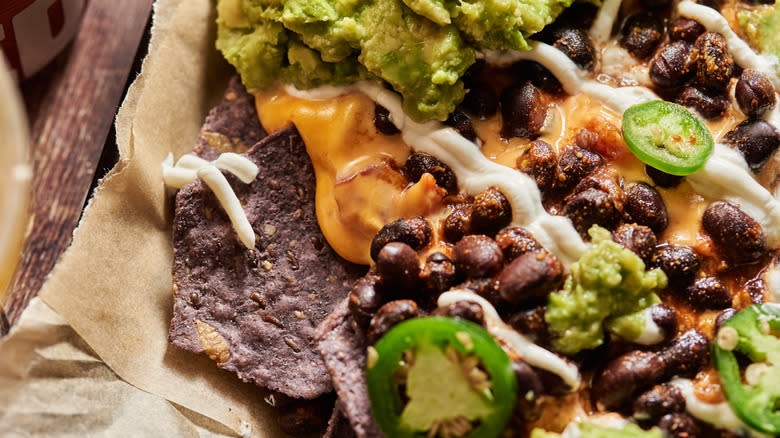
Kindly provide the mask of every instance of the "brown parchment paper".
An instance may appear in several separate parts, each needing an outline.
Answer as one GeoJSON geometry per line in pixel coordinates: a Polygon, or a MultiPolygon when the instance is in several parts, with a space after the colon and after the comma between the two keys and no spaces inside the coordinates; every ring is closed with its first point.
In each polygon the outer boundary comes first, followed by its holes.
{"type": "Polygon", "coordinates": [[[71,246],[59,261],[39,295],[41,301],[27,311],[20,325],[0,346],[0,404],[10,403],[16,407],[0,407],[0,417],[7,433],[87,436],[192,436],[227,433],[264,437],[281,436],[260,389],[218,369],[209,358],[181,351],[166,344],[172,306],[171,263],[172,257],[170,199],[161,181],[161,163],[170,151],[177,157],[191,150],[206,113],[226,87],[229,71],[214,48],[214,4],[208,0],[159,0],[155,5],[151,44],[140,75],[132,86],[115,122],[121,158],[119,164],[102,180],[84,214],[71,246]],[[37,372],[35,379],[18,367],[33,367],[24,360],[40,359],[41,351],[53,349],[64,355],[39,366],[50,373],[37,372]],[[122,408],[121,415],[82,408],[82,394],[94,396],[94,404],[122,408]],[[75,365],[99,370],[72,380],[65,369],[75,365]],[[121,391],[98,391],[95,385],[112,380],[121,391]],[[18,401],[15,392],[28,401],[44,398],[35,410],[18,401]],[[42,421],[51,410],[61,413],[55,421],[42,421]],[[38,421],[43,429],[25,429],[38,421]],[[66,392],[62,385],[66,379],[73,386],[66,392]],[[18,339],[30,341],[26,352],[18,339]],[[153,434],[143,433],[153,426],[157,428],[153,434]],[[57,342],[43,342],[48,336],[57,342]]]}

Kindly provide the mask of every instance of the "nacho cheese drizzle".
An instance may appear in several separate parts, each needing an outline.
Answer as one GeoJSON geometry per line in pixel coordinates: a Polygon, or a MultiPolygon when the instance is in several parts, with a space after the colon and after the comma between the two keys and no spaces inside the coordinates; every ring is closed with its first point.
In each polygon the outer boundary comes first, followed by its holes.
{"type": "Polygon", "coordinates": [[[483,311],[487,330],[507,348],[531,365],[544,369],[559,376],[570,388],[577,389],[582,381],[576,365],[566,361],[555,354],[533,343],[527,338],[504,323],[493,306],[486,300],[470,290],[461,289],[448,291],[441,294],[438,299],[437,304],[441,307],[461,301],[467,301],[479,304],[483,311]]]}
{"type": "Polygon", "coordinates": [[[542,206],[540,192],[534,180],[521,172],[493,162],[483,155],[478,146],[464,138],[453,129],[446,127],[440,122],[417,123],[406,116],[402,109],[400,97],[376,83],[365,81],[346,87],[323,86],[311,90],[301,91],[292,86],[286,86],[286,93],[296,97],[313,100],[329,99],[354,91],[362,92],[387,109],[390,113],[393,122],[400,131],[405,142],[416,150],[431,154],[449,166],[458,178],[459,188],[469,194],[475,194],[490,187],[496,187],[506,196],[512,207],[512,224],[525,226],[544,247],[568,265],[576,261],[585,250],[586,245],[567,218],[548,214],[542,206]]]}

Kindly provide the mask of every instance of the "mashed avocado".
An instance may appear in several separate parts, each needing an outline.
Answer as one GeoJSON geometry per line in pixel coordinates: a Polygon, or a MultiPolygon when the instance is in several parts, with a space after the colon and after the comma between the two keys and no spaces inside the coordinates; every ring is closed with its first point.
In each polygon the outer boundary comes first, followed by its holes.
{"type": "Polygon", "coordinates": [[[739,24],[745,32],[748,38],[749,42],[761,52],[767,54],[780,58],[780,32],[776,31],[780,28],[780,11],[773,5],[747,10],[742,10],[737,13],[739,24]]]}
{"type": "MultiPolygon", "coordinates": [[[[576,425],[579,433],[574,435],[579,438],[661,438],[664,436],[660,429],[654,428],[646,431],[641,429],[638,425],[631,423],[626,424],[623,428],[612,428],[600,426],[584,422],[576,425]]],[[[563,435],[557,433],[549,432],[537,428],[532,431],[531,438],[559,438],[563,435]]]]}
{"type": "Polygon", "coordinates": [[[668,277],[659,269],[646,271],[644,262],[633,252],[612,241],[608,230],[595,226],[589,230],[594,245],[576,262],[571,267],[571,274],[567,279],[562,290],[550,294],[545,318],[553,336],[552,345],[561,352],[569,354],[597,347],[603,343],[604,328],[624,338],[635,339],[644,328],[645,320],[641,312],[646,308],[661,301],[653,291],[666,287],[668,277]]]}
{"type": "Polygon", "coordinates": [[[464,2],[433,0],[218,0],[218,23],[217,47],[240,74],[245,85],[251,90],[266,87],[280,79],[303,89],[326,84],[343,85],[362,79],[380,78],[388,83],[403,96],[404,111],[415,120],[446,119],[466,94],[461,76],[474,61],[478,49],[528,49],[526,37],[553,21],[573,0],[479,0],[464,2]]]}

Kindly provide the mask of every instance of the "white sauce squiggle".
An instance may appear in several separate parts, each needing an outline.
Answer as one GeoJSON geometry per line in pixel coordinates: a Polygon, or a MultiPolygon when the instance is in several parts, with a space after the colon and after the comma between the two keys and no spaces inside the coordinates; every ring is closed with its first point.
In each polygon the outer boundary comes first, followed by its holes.
{"type": "Polygon", "coordinates": [[[492,336],[501,341],[512,351],[518,355],[529,364],[556,374],[571,388],[575,389],[579,387],[581,380],[577,365],[568,362],[551,352],[537,345],[504,323],[493,306],[486,300],[470,290],[461,289],[444,292],[439,296],[437,304],[441,307],[461,301],[467,301],[476,303],[482,308],[487,329],[492,336]]]}
{"type": "Polygon", "coordinates": [[[737,63],[744,68],[759,70],[767,74],[776,89],[780,90],[780,79],[777,75],[778,71],[778,62],[776,58],[757,54],[752,50],[750,46],[733,31],[724,17],[716,10],[706,6],[695,3],[689,0],[678,3],[678,12],[681,16],[692,19],[700,23],[709,31],[720,33],[726,40],[729,52],[737,63]]]}
{"type": "Polygon", "coordinates": [[[652,317],[652,307],[649,307],[643,310],[643,315],[645,318],[645,324],[644,328],[639,336],[631,341],[638,344],[645,345],[654,345],[660,343],[665,339],[666,334],[662,328],[656,324],[652,317]]]}
{"type": "Polygon", "coordinates": [[[735,431],[743,431],[748,433],[752,436],[761,437],[765,436],[751,429],[738,418],[726,401],[721,402],[716,404],[703,402],[696,397],[692,380],[681,378],[676,378],[669,382],[680,390],[686,402],[686,411],[694,417],[718,428],[723,428],[735,431]]]}

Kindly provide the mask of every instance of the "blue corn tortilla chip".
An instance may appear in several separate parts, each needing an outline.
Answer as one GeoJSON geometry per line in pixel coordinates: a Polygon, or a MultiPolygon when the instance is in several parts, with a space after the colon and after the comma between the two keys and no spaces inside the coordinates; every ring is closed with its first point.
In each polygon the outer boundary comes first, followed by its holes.
{"type": "MultiPolygon", "coordinates": [[[[173,238],[174,242],[173,274],[175,301],[169,340],[175,346],[197,353],[207,352],[224,369],[236,373],[241,379],[295,398],[313,399],[332,390],[331,378],[316,348],[314,330],[347,295],[352,284],[366,269],[341,259],[327,243],[318,226],[314,207],[315,181],[313,169],[301,138],[295,127],[291,126],[266,137],[245,153],[260,169],[257,180],[250,184],[243,184],[230,174],[225,174],[238,197],[257,236],[256,248],[249,250],[239,241],[226,214],[214,195],[202,181],[198,180],[182,188],[176,196],[173,238]]],[[[225,99],[209,116],[195,151],[206,159],[218,156],[214,146],[241,147],[263,134],[255,113],[253,100],[238,82],[232,82],[225,99]]]]}

